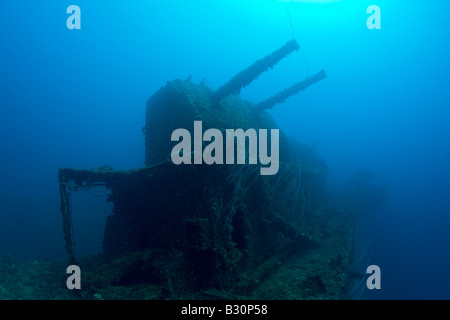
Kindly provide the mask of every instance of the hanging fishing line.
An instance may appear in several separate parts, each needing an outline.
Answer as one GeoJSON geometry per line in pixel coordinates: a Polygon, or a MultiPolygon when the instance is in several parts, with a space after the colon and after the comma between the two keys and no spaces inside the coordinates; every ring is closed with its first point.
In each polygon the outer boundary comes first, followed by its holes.
{"type": "Polygon", "coordinates": [[[295,39],[295,30],[293,26],[292,19],[290,13],[290,9],[292,5],[293,1],[294,0],[291,0],[291,1],[287,8],[287,13],[289,20],[291,28],[292,34],[292,39],[295,39]]]}
{"type": "Polygon", "coordinates": [[[109,196],[111,193],[108,191],[107,193],[101,194],[97,194],[93,192],[88,188],[86,188],[85,191],[86,191],[91,195],[95,197],[99,197],[101,198],[109,196]]]}
{"type": "Polygon", "coordinates": [[[258,12],[263,18],[273,29],[277,34],[281,40],[282,39],[284,42],[285,38],[280,32],[267,17],[263,14],[259,8],[258,7],[258,12]]]}
{"type": "MultiPolygon", "coordinates": [[[[292,34],[292,38],[295,39],[295,29],[293,25],[292,18],[290,13],[290,9],[293,3],[293,0],[291,0],[287,8],[287,13],[289,20],[291,28],[292,34]]],[[[306,57],[304,50],[301,48],[300,47],[300,51],[304,59],[305,63],[305,70],[306,76],[309,76],[309,69],[308,60],[306,57]]]]}

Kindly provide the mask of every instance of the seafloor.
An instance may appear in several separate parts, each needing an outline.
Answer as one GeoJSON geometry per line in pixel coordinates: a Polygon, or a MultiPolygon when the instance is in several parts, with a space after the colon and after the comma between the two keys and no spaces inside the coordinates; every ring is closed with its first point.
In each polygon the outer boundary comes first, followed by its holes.
{"type": "Polygon", "coordinates": [[[136,300],[145,299],[256,299],[285,300],[308,299],[346,299],[356,276],[351,268],[353,244],[349,236],[354,228],[351,215],[335,207],[327,206],[322,209],[322,216],[327,226],[326,234],[320,235],[320,239],[308,249],[297,250],[293,246],[288,254],[281,260],[274,258],[267,261],[251,273],[243,274],[234,287],[223,290],[216,288],[204,290],[187,290],[183,292],[176,292],[170,285],[171,281],[167,281],[168,276],[174,282],[180,274],[164,275],[165,279],[160,282],[155,279],[145,279],[146,268],[158,262],[145,260],[150,257],[152,252],[135,252],[110,259],[100,255],[84,257],[79,259],[78,263],[81,268],[81,290],[69,290],[66,286],[67,277],[66,270],[68,265],[67,261],[43,260],[20,262],[6,256],[0,258],[0,299],[53,300],[106,299],[136,300]]]}

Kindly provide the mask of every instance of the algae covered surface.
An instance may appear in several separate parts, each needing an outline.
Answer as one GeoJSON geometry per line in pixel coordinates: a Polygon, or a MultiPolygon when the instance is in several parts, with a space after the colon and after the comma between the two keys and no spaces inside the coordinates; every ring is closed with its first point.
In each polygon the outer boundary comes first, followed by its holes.
{"type": "MultiPolygon", "coordinates": [[[[0,299],[23,300],[128,300],[192,299],[273,300],[324,299],[346,299],[350,289],[352,273],[354,216],[334,206],[328,205],[320,208],[319,218],[312,221],[310,226],[311,236],[299,235],[303,240],[291,244],[267,259],[259,265],[245,270],[239,267],[239,262],[246,253],[237,248],[230,249],[227,256],[230,270],[222,272],[219,265],[211,266],[222,278],[229,271],[234,277],[226,283],[204,283],[198,271],[207,272],[208,268],[201,264],[211,265],[211,261],[191,262],[187,253],[180,249],[163,250],[156,248],[123,252],[119,254],[107,256],[103,254],[81,257],[76,261],[81,269],[81,290],[69,290],[66,286],[68,261],[49,260],[22,262],[14,260],[7,256],[0,258],[0,299]]],[[[282,242],[284,237],[280,236],[276,241],[282,242]]]]}
{"type": "Polygon", "coordinates": [[[18,262],[7,256],[0,258],[0,299],[23,300],[128,300],[192,299],[275,300],[321,299],[347,299],[352,279],[353,242],[352,244],[353,216],[330,205],[321,209],[322,218],[315,222],[323,233],[318,234],[318,238],[302,244],[295,244],[288,248],[286,253],[270,258],[259,266],[247,272],[236,275],[236,280],[232,287],[225,288],[215,287],[199,287],[192,270],[184,268],[184,254],[175,250],[162,254],[152,249],[131,252],[115,256],[94,255],[80,258],[77,262],[81,269],[81,290],[70,290],[66,288],[67,273],[66,275],[67,261],[44,260],[40,261],[18,262]],[[179,282],[191,278],[190,286],[179,282]]]}
{"type": "Polygon", "coordinates": [[[75,297],[71,291],[66,288],[66,275],[65,273],[67,265],[66,261],[42,260],[38,260],[25,262],[15,261],[11,256],[0,257],[0,299],[5,300],[61,300],[74,299],[75,297]]]}

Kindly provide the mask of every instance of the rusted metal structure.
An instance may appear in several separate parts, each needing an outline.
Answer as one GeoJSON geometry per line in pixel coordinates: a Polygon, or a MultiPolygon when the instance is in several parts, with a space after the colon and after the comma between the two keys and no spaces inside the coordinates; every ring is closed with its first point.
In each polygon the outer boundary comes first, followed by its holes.
{"type": "Polygon", "coordinates": [[[258,281],[284,257],[294,250],[307,250],[317,246],[320,241],[318,234],[325,233],[326,223],[316,215],[325,197],[325,166],[309,148],[280,134],[280,171],[274,176],[260,176],[258,165],[174,165],[170,160],[172,131],[178,128],[192,129],[193,121],[201,120],[205,128],[277,129],[276,124],[266,110],[326,77],[324,70],[257,104],[242,100],[238,95],[240,90],[287,55],[299,49],[298,43],[294,39],[236,75],[217,90],[186,80],[175,80],[169,82],[148,99],[145,131],[145,168],[118,172],[107,168],[96,170],[59,169],[59,177],[63,226],[67,252],[71,262],[75,261],[71,231],[70,191],[102,185],[111,191],[108,200],[113,202],[115,208],[106,222],[103,245],[104,255],[114,258],[134,252],[145,252],[148,264],[142,277],[150,281],[155,279],[175,296],[179,292],[194,288],[205,290],[212,288],[250,287],[250,281],[258,281]]]}

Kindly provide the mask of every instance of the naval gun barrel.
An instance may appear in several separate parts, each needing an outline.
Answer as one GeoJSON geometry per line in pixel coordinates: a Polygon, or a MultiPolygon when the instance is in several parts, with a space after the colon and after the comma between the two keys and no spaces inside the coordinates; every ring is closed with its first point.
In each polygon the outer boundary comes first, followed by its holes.
{"type": "Polygon", "coordinates": [[[284,102],[287,98],[296,94],[305,89],[311,85],[325,78],[326,78],[326,74],[323,69],[311,77],[308,77],[304,80],[299,82],[269,98],[261,102],[254,106],[253,111],[259,112],[271,108],[276,104],[284,102]]]}
{"type": "Polygon", "coordinates": [[[248,85],[261,74],[271,68],[290,53],[294,51],[298,51],[300,47],[295,39],[289,41],[280,48],[263,58],[256,61],[249,67],[241,71],[219,88],[213,93],[213,99],[217,102],[219,102],[230,94],[238,93],[241,89],[248,85]]]}

